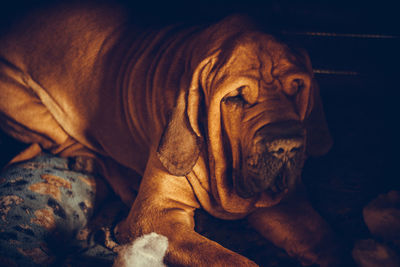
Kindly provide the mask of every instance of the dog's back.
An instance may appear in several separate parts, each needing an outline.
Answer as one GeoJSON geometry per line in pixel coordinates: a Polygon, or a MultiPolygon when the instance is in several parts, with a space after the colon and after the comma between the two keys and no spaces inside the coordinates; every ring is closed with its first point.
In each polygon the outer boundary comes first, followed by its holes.
{"type": "Polygon", "coordinates": [[[115,45],[116,37],[124,24],[126,17],[124,13],[119,7],[98,5],[79,5],[59,5],[33,12],[21,21],[10,27],[0,40],[0,109],[1,115],[0,126],[4,131],[23,142],[40,144],[45,149],[54,149],[72,139],[98,152],[103,153],[101,144],[97,142],[88,129],[93,123],[95,114],[99,114],[98,110],[105,110],[104,101],[98,98],[105,97],[110,103],[114,100],[107,97],[103,89],[104,77],[113,71],[105,61],[106,56],[115,45]]]}
{"type": "Polygon", "coordinates": [[[117,6],[83,4],[54,6],[34,12],[22,21],[11,27],[0,39],[0,128],[20,141],[39,144],[43,148],[57,153],[74,141],[91,150],[110,157],[142,174],[146,163],[150,142],[157,142],[164,126],[168,112],[174,104],[182,73],[186,71],[183,51],[186,38],[192,33],[173,27],[148,31],[136,26],[129,14],[117,6]]]}

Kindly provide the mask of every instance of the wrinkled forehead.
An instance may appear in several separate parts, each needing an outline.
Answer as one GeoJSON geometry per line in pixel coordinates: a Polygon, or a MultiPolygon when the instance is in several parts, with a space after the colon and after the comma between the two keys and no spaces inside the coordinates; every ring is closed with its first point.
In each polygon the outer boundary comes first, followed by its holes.
{"type": "Polygon", "coordinates": [[[287,45],[277,40],[273,36],[257,32],[243,34],[234,40],[229,40],[226,46],[222,46],[217,60],[213,65],[212,70],[201,83],[205,93],[206,105],[210,106],[213,102],[218,103],[229,93],[240,88],[248,88],[259,96],[259,89],[273,87],[277,87],[289,92],[297,90],[292,90],[293,82],[299,81],[299,84],[304,84],[306,88],[310,88],[312,77],[311,65],[306,54],[288,47],[287,45]]]}
{"type": "Polygon", "coordinates": [[[223,68],[229,70],[229,74],[238,75],[250,75],[262,80],[267,83],[270,83],[281,76],[285,76],[289,73],[309,73],[309,68],[307,65],[308,60],[305,55],[281,42],[272,36],[267,34],[257,32],[253,32],[239,37],[235,43],[229,55],[223,68]]]}

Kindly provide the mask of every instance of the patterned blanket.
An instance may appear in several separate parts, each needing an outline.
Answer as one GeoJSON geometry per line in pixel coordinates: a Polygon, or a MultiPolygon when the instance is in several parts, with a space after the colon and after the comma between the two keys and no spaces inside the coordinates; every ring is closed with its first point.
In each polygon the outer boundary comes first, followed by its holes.
{"type": "Polygon", "coordinates": [[[96,183],[101,177],[94,173],[85,173],[72,170],[70,166],[74,159],[64,159],[48,154],[44,154],[30,161],[12,165],[5,169],[0,175],[0,266],[48,266],[52,265],[65,266],[82,266],[81,262],[85,262],[85,266],[108,266],[112,264],[118,246],[113,237],[113,227],[120,218],[126,214],[127,210],[118,199],[110,199],[102,204],[100,209],[95,197],[96,183]]]}

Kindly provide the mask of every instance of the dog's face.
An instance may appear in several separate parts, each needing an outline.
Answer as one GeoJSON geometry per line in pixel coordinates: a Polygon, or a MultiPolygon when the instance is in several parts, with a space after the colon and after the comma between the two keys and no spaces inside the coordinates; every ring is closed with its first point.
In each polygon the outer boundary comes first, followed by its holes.
{"type": "Polygon", "coordinates": [[[159,147],[165,151],[167,143],[175,144],[168,149],[173,150],[172,154],[179,153],[179,158],[170,154],[160,156],[164,164],[172,173],[187,173],[196,161],[200,150],[199,144],[206,142],[207,147],[211,179],[215,179],[218,190],[222,187],[229,191],[233,191],[243,199],[256,196],[260,193],[268,194],[272,198],[280,198],[294,187],[299,177],[307,154],[322,154],[330,147],[329,131],[327,130],[316,84],[313,80],[311,67],[308,57],[305,53],[293,50],[268,35],[255,32],[230,41],[223,49],[200,65],[194,73],[185,105],[176,109],[173,117],[174,131],[168,126],[159,147]],[[179,136],[180,140],[193,139],[185,142],[186,149],[181,150],[176,147],[182,147],[182,141],[173,141],[173,135],[179,136]],[[177,121],[182,121],[182,128],[177,127],[177,121]],[[189,124],[189,133],[184,134],[189,124]],[[185,155],[191,155],[182,161],[185,155]]]}
{"type": "Polygon", "coordinates": [[[312,104],[310,97],[312,86],[312,75],[306,65],[305,55],[291,51],[284,45],[279,43],[270,37],[262,35],[263,40],[258,36],[246,36],[240,45],[234,48],[225,66],[229,69],[229,75],[217,75],[216,78],[221,87],[232,88],[222,99],[221,103],[222,131],[225,154],[228,160],[227,164],[232,166],[226,170],[231,171],[233,185],[238,195],[244,198],[252,197],[262,191],[275,197],[288,191],[294,187],[302,169],[306,155],[306,141],[307,131],[304,121],[312,104]]]}

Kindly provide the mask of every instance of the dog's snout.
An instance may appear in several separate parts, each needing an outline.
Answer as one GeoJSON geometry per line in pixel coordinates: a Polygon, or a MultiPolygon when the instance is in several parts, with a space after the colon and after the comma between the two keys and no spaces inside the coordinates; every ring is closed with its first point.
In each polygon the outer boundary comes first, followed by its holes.
{"type": "MultiPolygon", "coordinates": [[[[295,155],[304,151],[305,130],[301,123],[296,121],[283,121],[285,122],[280,122],[266,125],[264,126],[256,132],[256,136],[254,139],[254,148],[255,154],[262,155],[266,153],[278,159],[286,160],[294,157],[295,155]]],[[[249,164],[251,165],[251,159],[249,164]]],[[[255,157],[250,157],[252,159],[255,157]]]]}
{"type": "Polygon", "coordinates": [[[275,194],[286,192],[294,187],[303,167],[305,158],[305,138],[306,132],[301,122],[297,121],[284,121],[282,122],[270,123],[260,128],[256,133],[252,141],[248,154],[245,154],[242,171],[242,175],[245,179],[239,180],[236,185],[237,191],[243,198],[266,190],[275,194]]]}
{"type": "Polygon", "coordinates": [[[278,139],[303,138],[305,134],[305,130],[303,126],[300,122],[296,121],[285,121],[273,123],[266,125],[259,129],[256,133],[256,139],[265,139],[266,141],[270,141],[278,139]]]}

